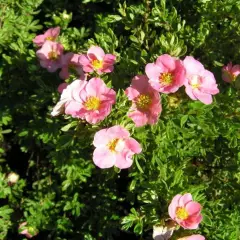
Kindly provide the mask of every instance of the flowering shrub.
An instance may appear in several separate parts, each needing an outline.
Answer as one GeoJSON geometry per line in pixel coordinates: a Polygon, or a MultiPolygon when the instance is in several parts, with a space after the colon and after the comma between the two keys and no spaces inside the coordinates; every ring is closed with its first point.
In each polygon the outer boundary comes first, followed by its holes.
{"type": "Polygon", "coordinates": [[[0,199],[0,239],[87,239],[158,239],[235,240],[239,238],[240,208],[240,143],[240,115],[239,26],[240,9],[238,0],[224,1],[206,1],[200,0],[185,2],[181,0],[106,1],[98,0],[69,1],[27,0],[5,0],[0,5],[0,145],[0,199]]]}

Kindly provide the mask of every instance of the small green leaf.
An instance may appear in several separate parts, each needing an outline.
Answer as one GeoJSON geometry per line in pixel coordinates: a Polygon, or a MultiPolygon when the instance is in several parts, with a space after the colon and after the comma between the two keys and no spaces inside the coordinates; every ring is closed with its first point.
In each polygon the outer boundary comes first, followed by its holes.
{"type": "Polygon", "coordinates": [[[182,117],[181,118],[180,126],[183,127],[183,126],[186,122],[188,119],[188,115],[185,115],[182,117]]]}

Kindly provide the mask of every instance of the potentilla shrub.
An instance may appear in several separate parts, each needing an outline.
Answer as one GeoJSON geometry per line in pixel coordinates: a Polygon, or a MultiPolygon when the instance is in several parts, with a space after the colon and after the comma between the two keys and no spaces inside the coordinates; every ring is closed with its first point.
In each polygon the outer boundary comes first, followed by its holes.
{"type": "Polygon", "coordinates": [[[0,152],[1,156],[0,195],[2,205],[0,209],[0,239],[120,239],[124,238],[166,240],[238,239],[240,230],[240,186],[239,140],[240,114],[239,100],[240,78],[239,21],[240,11],[238,1],[167,1],[163,0],[145,1],[73,1],[67,3],[62,1],[43,1],[35,2],[25,1],[6,1],[2,4],[0,22],[0,50],[2,54],[0,61],[0,100],[0,152]]]}

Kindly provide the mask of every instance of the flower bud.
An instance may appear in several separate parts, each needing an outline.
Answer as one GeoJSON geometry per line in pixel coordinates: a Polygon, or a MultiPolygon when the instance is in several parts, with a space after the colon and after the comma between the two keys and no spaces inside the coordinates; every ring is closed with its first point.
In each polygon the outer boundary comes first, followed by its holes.
{"type": "Polygon", "coordinates": [[[13,184],[17,183],[17,182],[19,179],[19,175],[13,172],[12,172],[8,174],[7,179],[9,184],[13,184]]]}

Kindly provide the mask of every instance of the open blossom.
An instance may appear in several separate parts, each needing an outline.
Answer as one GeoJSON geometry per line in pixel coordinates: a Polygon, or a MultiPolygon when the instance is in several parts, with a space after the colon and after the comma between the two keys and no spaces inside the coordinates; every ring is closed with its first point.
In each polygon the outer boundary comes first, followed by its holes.
{"type": "Polygon", "coordinates": [[[63,46],[59,43],[54,42],[50,41],[47,40],[43,45],[42,48],[37,51],[36,54],[40,61],[40,65],[44,68],[46,68],[49,72],[53,72],[57,70],[59,68],[61,68],[62,62],[61,63],[61,59],[63,52],[63,46]]]}
{"type": "Polygon", "coordinates": [[[134,139],[130,137],[130,133],[124,128],[118,125],[112,127],[100,130],[95,134],[93,144],[96,148],[93,154],[93,160],[95,164],[100,168],[109,168],[115,166],[121,169],[129,168],[133,164],[132,156],[142,151],[140,144],[134,139]]]}
{"type": "Polygon", "coordinates": [[[62,68],[59,74],[62,79],[66,79],[69,78],[70,74],[72,73],[77,75],[80,80],[85,80],[85,77],[81,64],[79,63],[79,59],[80,55],[69,52],[69,53],[64,54],[61,59],[62,61],[62,68]]]}
{"type": "Polygon", "coordinates": [[[59,35],[60,31],[60,27],[55,27],[57,28],[52,28],[48,29],[45,33],[37,36],[33,39],[33,41],[37,46],[41,47],[44,43],[47,40],[51,41],[55,41],[59,35]]]}
{"type": "Polygon", "coordinates": [[[205,69],[203,65],[192,57],[188,56],[184,59],[183,63],[186,70],[186,74],[185,89],[187,94],[191,99],[195,100],[199,100],[205,104],[211,104],[212,102],[212,95],[219,93],[219,90],[217,86],[216,81],[213,74],[209,71],[205,69]]]}
{"type": "Polygon", "coordinates": [[[79,61],[83,68],[84,72],[91,72],[95,71],[100,74],[103,73],[108,73],[113,71],[114,67],[115,66],[113,66],[116,60],[116,56],[111,54],[105,54],[102,48],[101,48],[97,46],[93,46],[89,48],[86,55],[84,55],[84,54],[80,56],[79,61]]]}
{"type": "MultiPolygon", "coordinates": [[[[114,90],[107,87],[103,80],[99,78],[93,78],[88,81],[88,82],[84,88],[83,88],[79,94],[79,96],[81,100],[81,107],[77,113],[77,117],[84,119],[88,122],[92,124],[95,124],[101,121],[107,116],[111,113],[112,106],[116,101],[116,94],[114,90]]],[[[74,109],[74,101],[71,101],[73,102],[68,104],[67,103],[65,112],[70,115],[73,107],[74,109]]],[[[76,101],[78,101],[78,97],[77,95],[76,101]]]]}
{"type": "Polygon", "coordinates": [[[158,57],[155,63],[150,63],[146,65],[145,70],[146,74],[149,78],[149,82],[154,89],[160,92],[165,93],[173,93],[177,91],[180,87],[184,85],[185,77],[185,70],[183,66],[182,61],[171,56],[167,54],[165,54],[158,57]]]}
{"type": "Polygon", "coordinates": [[[33,227],[29,226],[27,226],[27,222],[24,222],[20,224],[19,227],[18,232],[19,230],[19,234],[24,235],[28,238],[31,238],[37,235],[38,234],[38,230],[33,227]]]}
{"type": "Polygon", "coordinates": [[[51,114],[53,116],[60,115],[64,110],[66,114],[72,115],[74,117],[84,119],[91,124],[95,124],[102,120],[111,113],[112,106],[116,100],[116,94],[114,90],[107,87],[105,83],[99,78],[93,78],[88,81],[76,80],[69,85],[63,90],[60,101],[54,108],[51,114]]]}
{"type": "Polygon", "coordinates": [[[128,116],[133,120],[137,127],[139,127],[148,124],[155,124],[158,120],[160,114],[162,110],[161,102],[159,93],[151,87],[148,81],[148,78],[144,75],[137,75],[132,79],[131,86],[126,89],[125,93],[132,102],[132,105],[128,113],[128,116]]]}
{"type": "Polygon", "coordinates": [[[231,82],[235,81],[237,77],[240,73],[240,65],[232,65],[231,61],[230,63],[223,67],[222,70],[222,77],[225,82],[231,82]]]}
{"type": "Polygon", "coordinates": [[[199,235],[194,235],[188,236],[178,239],[179,240],[205,240],[205,237],[201,235],[197,234],[199,235]]]}
{"type": "Polygon", "coordinates": [[[186,229],[196,229],[202,220],[201,210],[201,206],[198,202],[194,202],[192,199],[192,195],[189,193],[187,193],[183,195],[178,194],[173,198],[171,203],[169,206],[168,211],[171,218],[175,221],[181,226],[186,229]]]}

